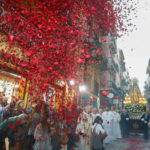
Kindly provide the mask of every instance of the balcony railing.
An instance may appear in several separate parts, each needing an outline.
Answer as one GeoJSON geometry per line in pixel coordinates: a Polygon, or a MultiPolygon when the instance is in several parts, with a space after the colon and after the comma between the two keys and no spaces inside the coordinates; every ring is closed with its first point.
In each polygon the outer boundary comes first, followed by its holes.
{"type": "Polygon", "coordinates": [[[112,53],[116,54],[117,52],[117,48],[115,39],[113,35],[110,36],[110,42],[111,40],[110,44],[109,44],[112,51],[112,53]]]}
{"type": "Polygon", "coordinates": [[[124,73],[126,71],[125,62],[122,62],[122,66],[124,73]]]}
{"type": "Polygon", "coordinates": [[[115,81],[108,80],[106,84],[102,84],[102,82],[100,86],[102,87],[100,89],[103,90],[109,90],[115,92],[113,93],[117,93],[118,89],[118,88],[114,82],[115,81]],[[102,85],[103,85],[104,86],[102,86],[102,85]]]}
{"type": "Polygon", "coordinates": [[[121,81],[123,85],[127,85],[127,82],[125,78],[123,77],[121,81]]]}
{"type": "Polygon", "coordinates": [[[111,68],[109,69],[114,68],[114,69],[117,73],[119,70],[119,68],[118,63],[117,65],[112,57],[111,57],[109,58],[108,59],[108,68],[111,68]]]}
{"type": "Polygon", "coordinates": [[[116,85],[113,81],[108,81],[109,85],[110,83],[110,88],[115,91],[119,90],[118,89],[116,85]]]}

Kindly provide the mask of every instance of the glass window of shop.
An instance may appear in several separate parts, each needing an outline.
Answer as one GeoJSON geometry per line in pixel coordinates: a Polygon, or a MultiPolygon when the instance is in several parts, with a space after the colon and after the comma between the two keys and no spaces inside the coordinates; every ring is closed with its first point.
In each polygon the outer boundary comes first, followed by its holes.
{"type": "Polygon", "coordinates": [[[0,89],[1,95],[5,97],[7,99],[7,103],[10,103],[13,98],[14,97],[18,98],[19,94],[19,82],[21,78],[21,76],[11,73],[3,71],[0,71],[0,89]]]}

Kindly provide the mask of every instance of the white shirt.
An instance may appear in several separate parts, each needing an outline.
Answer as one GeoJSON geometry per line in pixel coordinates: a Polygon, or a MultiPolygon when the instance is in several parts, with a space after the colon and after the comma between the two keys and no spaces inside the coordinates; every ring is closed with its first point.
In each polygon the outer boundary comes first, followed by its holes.
{"type": "Polygon", "coordinates": [[[78,119],[77,123],[76,132],[77,134],[81,133],[85,133],[84,128],[84,122],[82,117],[84,117],[82,115],[84,114],[81,113],[78,119]]]}
{"type": "Polygon", "coordinates": [[[102,113],[102,119],[105,121],[110,121],[111,116],[110,118],[110,112],[106,111],[102,113]]]}
{"type": "Polygon", "coordinates": [[[109,111],[109,113],[111,121],[113,121],[115,118],[115,112],[113,111],[109,111]]]}
{"type": "Polygon", "coordinates": [[[95,127],[95,132],[97,135],[101,132],[103,135],[105,132],[105,131],[100,124],[95,123],[92,127],[92,133],[95,127]]]}

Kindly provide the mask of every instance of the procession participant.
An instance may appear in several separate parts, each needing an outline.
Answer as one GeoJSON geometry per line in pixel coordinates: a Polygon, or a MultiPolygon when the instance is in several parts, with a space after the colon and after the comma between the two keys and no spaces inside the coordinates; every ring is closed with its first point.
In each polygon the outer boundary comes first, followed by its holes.
{"type": "Polygon", "coordinates": [[[144,139],[147,140],[148,140],[148,124],[150,121],[150,117],[149,110],[146,110],[144,114],[142,115],[141,119],[144,123],[143,130],[144,128],[144,139]]]}
{"type": "Polygon", "coordinates": [[[92,114],[91,118],[92,116],[92,123],[93,123],[97,115],[99,115],[97,112],[97,108],[94,107],[92,110],[91,116],[92,114]]]}
{"type": "Polygon", "coordinates": [[[88,121],[85,122],[85,126],[86,140],[86,149],[89,150],[90,150],[90,131],[92,124],[92,115],[91,114],[93,107],[92,105],[87,105],[89,106],[86,106],[84,113],[85,113],[88,120],[88,121]]]}
{"type": "Polygon", "coordinates": [[[124,138],[129,136],[129,120],[130,120],[129,116],[124,108],[122,115],[121,113],[121,117],[122,131],[122,137],[124,138]]]}
{"type": "Polygon", "coordinates": [[[121,110],[119,111],[120,117],[120,121],[119,125],[120,123],[121,136],[122,138],[123,136],[123,123],[121,117],[123,113],[123,110],[121,110]]]}
{"type": "Polygon", "coordinates": [[[85,134],[84,123],[85,119],[87,119],[82,111],[81,114],[79,116],[77,121],[76,134],[79,135],[79,143],[77,143],[78,145],[78,150],[85,150],[86,148],[86,143],[84,135],[85,134]]]}
{"type": "Polygon", "coordinates": [[[89,109],[88,110],[84,112],[87,112],[88,116],[87,114],[88,118],[88,121],[90,125],[91,128],[92,125],[94,120],[93,119],[94,115],[95,117],[95,110],[97,113],[97,109],[96,111],[95,108],[91,105],[89,105],[85,106],[89,109]],[[94,110],[94,114],[93,112],[94,110]]]}
{"type": "Polygon", "coordinates": [[[102,127],[101,125],[102,121],[101,117],[99,116],[98,115],[95,119],[93,124],[91,128],[91,149],[94,150],[102,150],[103,145],[102,144],[102,134],[106,133],[105,132],[105,131],[102,127]]]}
{"type": "Polygon", "coordinates": [[[111,133],[111,129],[112,131],[111,126],[111,119],[112,119],[109,112],[108,107],[106,107],[104,112],[102,113],[103,125],[106,132],[108,136],[105,138],[104,143],[105,144],[110,144],[112,140],[111,133]]]}
{"type": "Polygon", "coordinates": [[[76,132],[79,136],[80,139],[78,145],[78,150],[89,150],[90,148],[90,131],[91,117],[90,119],[89,115],[91,112],[91,108],[90,106],[86,106],[84,111],[80,114],[77,122],[76,132]]]}
{"type": "Polygon", "coordinates": [[[120,122],[121,118],[119,112],[118,114],[118,110],[116,110],[114,120],[114,127],[113,125],[114,129],[113,129],[115,132],[114,131],[115,135],[116,140],[117,138],[121,138],[121,133],[120,126],[120,122]]]}
{"type": "Polygon", "coordinates": [[[110,119],[110,131],[111,129],[110,135],[113,141],[114,140],[116,139],[115,135],[116,129],[115,114],[116,113],[114,109],[114,106],[111,106],[111,110],[109,111],[110,119]]]}

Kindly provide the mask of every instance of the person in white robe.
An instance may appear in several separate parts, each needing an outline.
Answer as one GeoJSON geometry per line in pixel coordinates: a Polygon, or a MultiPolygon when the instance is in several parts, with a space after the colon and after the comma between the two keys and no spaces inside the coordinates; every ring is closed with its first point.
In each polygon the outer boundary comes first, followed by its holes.
{"type": "Polygon", "coordinates": [[[76,133],[79,135],[80,139],[78,144],[77,142],[78,148],[76,149],[81,150],[90,150],[90,130],[92,123],[92,119],[90,114],[91,112],[91,107],[87,106],[85,109],[80,115],[77,122],[76,133]]]}
{"type": "Polygon", "coordinates": [[[94,107],[92,110],[92,114],[91,112],[92,118],[92,125],[94,122],[96,117],[101,115],[99,114],[97,108],[94,107]]]}
{"type": "Polygon", "coordinates": [[[104,112],[102,113],[103,125],[104,129],[106,132],[108,136],[104,139],[104,144],[110,144],[112,141],[112,136],[111,131],[112,133],[111,125],[112,117],[109,111],[108,112],[108,107],[106,107],[104,112]]]}
{"type": "Polygon", "coordinates": [[[115,139],[115,134],[116,130],[113,130],[116,128],[115,117],[115,113],[114,108],[115,107],[111,106],[111,110],[109,111],[110,119],[110,134],[111,140],[115,140],[116,138],[115,139]]]}
{"type": "Polygon", "coordinates": [[[78,150],[82,150],[86,149],[86,141],[84,137],[85,130],[84,129],[84,119],[83,118],[85,117],[83,112],[82,112],[79,117],[77,121],[76,134],[80,135],[79,136],[79,142],[75,145],[78,145],[78,149],[77,147],[78,150]]]}
{"type": "Polygon", "coordinates": [[[121,138],[121,133],[120,126],[120,122],[121,118],[119,112],[118,114],[118,110],[117,110],[115,111],[114,112],[114,116],[113,129],[115,131],[114,134],[115,139],[121,138]]]}

